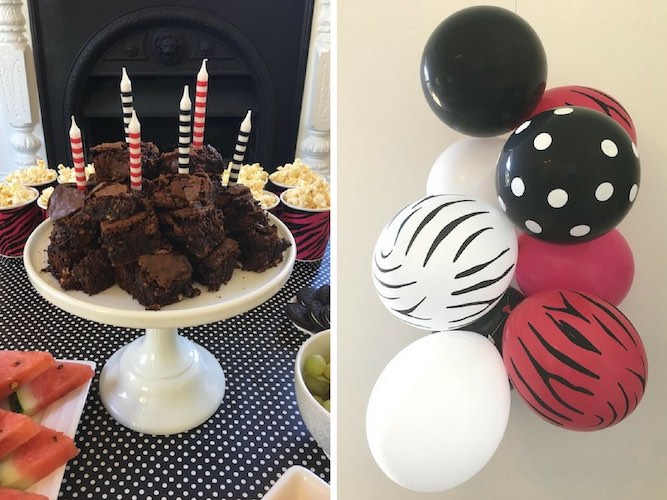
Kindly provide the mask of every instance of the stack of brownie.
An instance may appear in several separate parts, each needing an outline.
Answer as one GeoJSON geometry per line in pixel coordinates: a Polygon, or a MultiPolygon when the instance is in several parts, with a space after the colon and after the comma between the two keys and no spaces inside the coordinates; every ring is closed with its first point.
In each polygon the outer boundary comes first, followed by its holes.
{"type": "Polygon", "coordinates": [[[160,156],[151,142],[142,146],[142,164],[151,175],[144,177],[142,191],[133,191],[129,185],[129,157],[125,143],[106,143],[91,149],[96,169],[95,179],[85,195],[77,194],[75,185],[60,184],[53,193],[48,210],[54,225],[48,249],[48,269],[65,289],[81,290],[89,294],[98,293],[116,283],[148,309],[155,309],[199,294],[200,290],[194,286],[195,280],[213,292],[229,281],[236,267],[251,271],[261,272],[278,264],[290,242],[281,238],[246,186],[222,187],[220,180],[222,158],[213,147],[193,151],[193,174],[173,173],[171,153],[160,156]]]}

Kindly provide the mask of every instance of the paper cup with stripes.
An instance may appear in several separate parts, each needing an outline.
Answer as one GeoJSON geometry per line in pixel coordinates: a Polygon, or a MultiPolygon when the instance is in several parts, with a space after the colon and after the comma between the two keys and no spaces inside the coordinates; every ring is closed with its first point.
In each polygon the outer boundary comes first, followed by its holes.
{"type": "Polygon", "coordinates": [[[305,208],[293,205],[285,201],[283,192],[280,196],[282,210],[281,211],[281,219],[290,231],[295,239],[297,250],[296,259],[300,261],[314,261],[321,260],[325,254],[330,235],[330,208],[318,209],[313,209],[305,208]]]}
{"type": "Polygon", "coordinates": [[[37,205],[37,200],[39,193],[36,189],[30,188],[34,193],[34,197],[29,201],[19,204],[7,207],[0,207],[0,255],[4,257],[22,257],[24,246],[29,236],[32,232],[44,219],[42,212],[37,205]]]}

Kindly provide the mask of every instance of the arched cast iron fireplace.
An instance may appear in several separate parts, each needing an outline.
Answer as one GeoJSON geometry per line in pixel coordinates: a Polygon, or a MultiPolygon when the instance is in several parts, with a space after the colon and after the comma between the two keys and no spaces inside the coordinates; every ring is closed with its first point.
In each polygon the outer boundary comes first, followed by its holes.
{"type": "Polygon", "coordinates": [[[73,114],[82,129],[87,148],[102,142],[120,140],[124,138],[119,89],[121,68],[126,67],[132,81],[135,109],[142,124],[142,139],[154,142],[164,151],[177,145],[178,107],[184,85],[188,84],[193,101],[196,76],[203,58],[208,58],[209,88],[204,141],[217,147],[226,159],[231,156],[240,124],[248,109],[253,109],[253,130],[245,160],[259,162],[269,171],[294,158],[299,121],[314,0],[193,1],[187,2],[117,0],[112,2],[30,0],[29,5],[43,125],[49,165],[71,162],[67,132],[73,114]]]}

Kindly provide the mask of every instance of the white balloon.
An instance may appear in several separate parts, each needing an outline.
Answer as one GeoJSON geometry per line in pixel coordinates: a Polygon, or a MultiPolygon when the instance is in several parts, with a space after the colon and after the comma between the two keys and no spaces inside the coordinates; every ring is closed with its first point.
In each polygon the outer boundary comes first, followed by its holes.
{"type": "Polygon", "coordinates": [[[497,194],[495,185],[497,160],[505,143],[504,137],[493,137],[491,138],[464,138],[452,144],[441,153],[434,163],[427,178],[426,189],[427,195],[440,194],[462,194],[487,201],[498,208],[497,194]]]}
{"type": "Polygon", "coordinates": [[[514,226],[502,213],[487,202],[460,195],[435,195],[418,200],[400,211],[381,232],[374,250],[372,265],[373,282],[382,303],[396,317],[415,327],[435,331],[460,328],[480,318],[498,302],[511,283],[517,261],[518,247],[514,226]]]}
{"type": "Polygon", "coordinates": [[[452,488],[468,480],[482,469],[496,452],[505,432],[510,412],[510,387],[502,359],[494,345],[486,338],[474,332],[452,331],[428,335],[409,345],[391,360],[380,375],[372,391],[367,408],[366,427],[368,443],[375,461],[389,478],[403,487],[420,492],[435,492],[452,488]]]}

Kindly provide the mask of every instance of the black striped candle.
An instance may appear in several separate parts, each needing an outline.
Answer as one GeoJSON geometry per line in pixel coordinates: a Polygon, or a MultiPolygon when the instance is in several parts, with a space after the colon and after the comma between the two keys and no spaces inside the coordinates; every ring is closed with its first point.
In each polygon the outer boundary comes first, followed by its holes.
{"type": "Polygon", "coordinates": [[[228,186],[233,185],[237,183],[240,172],[244,159],[251,130],[251,110],[248,110],[247,114],[241,124],[239,134],[237,140],[233,157],[231,164],[230,174],[228,182],[228,186]]]}
{"type": "Polygon", "coordinates": [[[129,144],[128,126],[132,118],[133,108],[133,100],[131,79],[130,81],[125,66],[122,69],[122,76],[120,84],[121,100],[125,135],[126,141],[129,144]]]}
{"type": "Polygon", "coordinates": [[[189,174],[189,169],[190,135],[191,131],[191,112],[192,104],[189,95],[188,85],[185,85],[183,95],[180,104],[179,127],[179,139],[178,172],[180,174],[189,174]]]}

